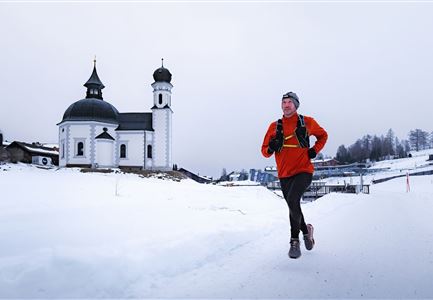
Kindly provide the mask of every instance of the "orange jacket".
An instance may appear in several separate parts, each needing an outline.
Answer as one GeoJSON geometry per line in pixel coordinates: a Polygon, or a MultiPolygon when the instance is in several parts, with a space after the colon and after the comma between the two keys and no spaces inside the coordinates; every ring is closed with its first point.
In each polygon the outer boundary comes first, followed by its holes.
{"type": "MultiPolygon", "coordinates": [[[[289,177],[303,172],[312,173],[314,172],[314,167],[308,155],[308,148],[301,148],[283,147],[281,151],[275,154],[275,157],[279,178],[289,177]]],[[[315,136],[317,140],[312,148],[318,153],[324,146],[328,137],[327,133],[312,117],[304,116],[305,123],[308,135],[315,136]]],[[[282,120],[283,122],[283,131],[284,137],[294,134],[297,126],[298,114],[296,113],[288,118],[283,116],[282,120]]],[[[270,125],[264,138],[261,150],[263,156],[268,157],[273,156],[267,152],[269,142],[276,134],[276,122],[270,123],[270,125]]],[[[284,141],[284,144],[298,145],[297,138],[294,136],[284,141]]]]}

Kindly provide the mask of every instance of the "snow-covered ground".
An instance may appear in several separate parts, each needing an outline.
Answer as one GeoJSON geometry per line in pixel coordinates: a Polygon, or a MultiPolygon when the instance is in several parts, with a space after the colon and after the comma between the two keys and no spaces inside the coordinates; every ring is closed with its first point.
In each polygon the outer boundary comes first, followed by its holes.
{"type": "Polygon", "coordinates": [[[144,178],[129,174],[80,173],[76,170],[44,170],[29,165],[0,165],[0,297],[65,298],[71,297],[104,298],[150,297],[187,298],[349,298],[433,298],[433,223],[430,218],[433,211],[433,176],[411,177],[411,192],[406,192],[405,177],[372,186],[370,194],[330,194],[314,202],[303,205],[306,220],[315,225],[316,246],[311,252],[303,249],[303,256],[296,261],[287,257],[289,237],[288,210],[284,200],[265,188],[254,186],[227,187],[198,184],[189,180],[178,182],[160,179],[144,178]]]}

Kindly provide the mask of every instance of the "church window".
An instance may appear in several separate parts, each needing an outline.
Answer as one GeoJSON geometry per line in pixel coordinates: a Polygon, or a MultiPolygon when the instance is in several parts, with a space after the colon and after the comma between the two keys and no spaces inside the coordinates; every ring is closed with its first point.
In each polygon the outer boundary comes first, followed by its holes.
{"type": "Polygon", "coordinates": [[[65,146],[64,142],[62,142],[61,149],[61,158],[65,158],[65,146]]]}
{"type": "Polygon", "coordinates": [[[82,142],[78,142],[77,147],[77,156],[83,156],[84,154],[84,143],[82,142]]]}
{"type": "Polygon", "coordinates": [[[126,145],[124,144],[123,143],[120,147],[120,158],[126,158],[126,145]]]}
{"type": "Polygon", "coordinates": [[[149,145],[147,147],[147,158],[152,158],[152,147],[153,146],[149,145]]]}
{"type": "Polygon", "coordinates": [[[159,104],[161,105],[163,102],[162,98],[162,94],[159,94],[159,104]]]}

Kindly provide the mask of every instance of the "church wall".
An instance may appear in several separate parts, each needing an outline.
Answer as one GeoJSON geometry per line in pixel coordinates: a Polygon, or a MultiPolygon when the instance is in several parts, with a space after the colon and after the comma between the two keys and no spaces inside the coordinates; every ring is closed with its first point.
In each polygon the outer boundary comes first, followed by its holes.
{"type": "Polygon", "coordinates": [[[117,131],[117,146],[117,153],[116,160],[120,168],[121,167],[144,167],[144,154],[145,135],[143,131],[117,131]],[[120,158],[120,148],[122,144],[126,144],[126,158],[120,158]]]}
{"type": "MultiPolygon", "coordinates": [[[[96,144],[98,140],[94,138],[104,132],[104,128],[107,128],[107,133],[111,136],[116,139],[116,132],[115,130],[118,126],[118,124],[105,123],[99,122],[92,122],[91,125],[92,126],[91,133],[91,162],[94,167],[96,162],[100,168],[101,166],[98,161],[99,157],[99,152],[96,144]]],[[[117,154],[116,145],[115,141],[110,140],[113,142],[113,149],[114,150],[110,151],[111,155],[110,159],[111,163],[110,165],[103,165],[106,167],[117,167],[116,160],[117,154]]],[[[102,152],[101,155],[105,156],[107,154],[102,152]]]]}
{"type": "Polygon", "coordinates": [[[153,127],[155,131],[155,135],[153,144],[153,148],[154,156],[153,155],[154,163],[154,168],[161,169],[166,169],[169,167],[167,158],[168,154],[167,148],[168,136],[167,128],[168,118],[168,109],[153,109],[153,127]]]}
{"type": "Polygon", "coordinates": [[[68,125],[63,125],[59,127],[59,166],[62,167],[66,166],[67,162],[68,153],[67,149],[68,145],[67,143],[68,139],[68,125]]]}
{"type": "Polygon", "coordinates": [[[69,126],[68,135],[69,137],[67,143],[67,148],[68,154],[67,165],[84,165],[91,164],[91,158],[90,153],[91,147],[91,139],[90,141],[91,133],[91,124],[85,125],[72,124],[69,126]],[[77,146],[79,142],[82,142],[84,146],[83,151],[83,156],[76,155],[78,151],[77,146]]]}
{"type": "Polygon", "coordinates": [[[145,132],[146,136],[146,144],[144,150],[145,148],[145,168],[148,169],[154,169],[154,161],[153,157],[155,156],[154,153],[153,144],[154,146],[154,132],[150,131],[147,131],[145,132]],[[149,148],[150,145],[152,148],[152,154],[150,159],[147,151],[149,148]]]}

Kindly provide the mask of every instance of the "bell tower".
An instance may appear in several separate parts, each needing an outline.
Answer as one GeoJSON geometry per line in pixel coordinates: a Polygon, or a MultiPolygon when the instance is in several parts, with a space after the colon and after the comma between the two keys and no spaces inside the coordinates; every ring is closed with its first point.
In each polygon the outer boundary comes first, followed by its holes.
{"type": "Polygon", "coordinates": [[[169,70],[164,67],[162,58],[162,66],[153,72],[153,77],[155,81],[152,85],[153,91],[154,105],[152,108],[152,123],[154,131],[153,147],[151,148],[154,153],[150,155],[153,157],[153,168],[161,170],[172,170],[172,116],[173,112],[171,108],[171,90],[173,86],[171,83],[172,75],[169,70]]]}
{"type": "Polygon", "coordinates": [[[94,62],[94,66],[93,71],[90,77],[86,83],[83,85],[87,88],[86,97],[87,98],[94,98],[98,99],[103,100],[102,93],[102,89],[106,88],[105,87],[99,78],[99,77],[96,70],[96,58],[95,56],[94,62]]]}

